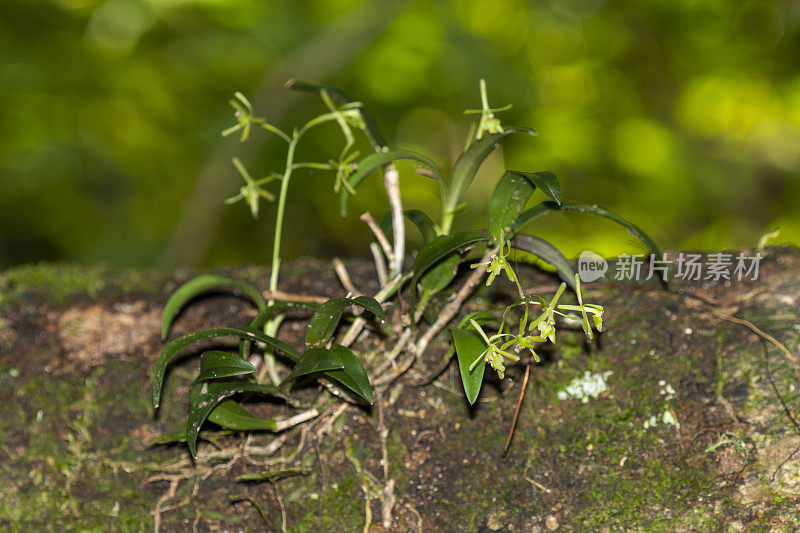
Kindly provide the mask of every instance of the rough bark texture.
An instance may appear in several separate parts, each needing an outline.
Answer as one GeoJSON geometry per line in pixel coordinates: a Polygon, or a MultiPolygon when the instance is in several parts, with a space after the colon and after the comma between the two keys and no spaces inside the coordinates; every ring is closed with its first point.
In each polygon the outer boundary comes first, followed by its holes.
{"type": "MultiPolygon", "coordinates": [[[[237,457],[247,437],[239,435],[216,436],[217,447],[204,441],[196,466],[187,461],[185,445],[147,447],[155,436],[180,431],[187,410],[186,393],[197,367],[197,358],[188,356],[170,369],[160,413],[154,418],[150,402],[151,366],[161,347],[158,322],[168,294],[191,276],[67,266],[30,266],[3,273],[0,284],[0,529],[13,531],[60,530],[105,531],[152,530],[156,521],[162,531],[263,530],[268,526],[248,499],[232,504],[230,495],[243,494],[256,500],[275,529],[280,529],[283,509],[288,531],[360,531],[371,516],[370,531],[383,531],[383,508],[393,502],[387,524],[392,531],[683,530],[795,530],[800,528],[800,380],[787,356],[746,325],[721,316],[750,321],[798,356],[800,333],[800,252],[795,249],[768,249],[759,280],[715,285],[676,283],[667,292],[656,285],[615,284],[587,287],[587,298],[607,309],[606,330],[595,345],[586,345],[580,332],[560,331],[558,342],[532,370],[511,450],[502,453],[520,390],[522,367],[511,368],[502,382],[491,375],[474,409],[467,407],[454,364],[430,386],[412,384],[440,362],[448,339],[445,334],[402,380],[379,392],[382,411],[351,406],[342,411],[335,400],[322,404],[323,416],[282,436],[258,433],[249,445],[266,446],[282,437],[285,443],[272,456],[237,457]],[[607,372],[608,391],[587,402],[559,399],[559,392],[586,372],[607,372]],[[301,473],[270,483],[237,483],[239,474],[301,468],[301,473]],[[384,440],[388,476],[384,476],[382,444],[384,440]]],[[[254,311],[235,296],[218,295],[197,300],[177,320],[171,337],[199,327],[242,324],[254,311]]],[[[332,296],[344,293],[329,266],[315,262],[297,262],[284,270],[282,290],[332,296]]],[[[367,293],[377,286],[370,266],[356,263],[350,269],[356,285],[367,293]]],[[[223,272],[263,286],[264,268],[244,267],[223,272]]],[[[527,269],[522,276],[531,287],[555,288],[553,278],[527,269]]],[[[280,403],[253,404],[254,413],[288,415],[298,412],[280,403]]],[[[296,344],[305,323],[288,321],[281,334],[296,344]]],[[[472,302],[481,305],[504,296],[498,282],[472,302]]],[[[315,388],[300,391],[310,401],[315,388]]]]}

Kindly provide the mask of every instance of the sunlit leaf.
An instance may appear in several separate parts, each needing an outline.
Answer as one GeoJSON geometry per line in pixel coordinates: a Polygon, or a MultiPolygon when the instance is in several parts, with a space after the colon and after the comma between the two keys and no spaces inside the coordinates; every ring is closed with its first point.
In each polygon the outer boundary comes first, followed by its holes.
{"type": "Polygon", "coordinates": [[[374,314],[379,320],[383,321],[385,317],[383,309],[378,301],[373,298],[365,296],[360,296],[353,298],[333,298],[320,305],[310,319],[305,337],[306,344],[309,348],[325,345],[333,334],[345,309],[354,305],[362,307],[374,314]]]}
{"type": "Polygon", "coordinates": [[[187,442],[192,456],[196,457],[196,440],[200,428],[211,412],[221,401],[235,394],[249,392],[277,396],[282,396],[274,386],[239,380],[198,382],[191,387],[189,393],[190,409],[187,422],[187,442]]]}
{"type": "MultiPolygon", "coordinates": [[[[413,160],[425,166],[434,174],[441,185],[445,184],[444,183],[441,173],[436,165],[432,160],[421,154],[407,150],[387,150],[369,154],[358,162],[356,169],[348,178],[349,183],[354,189],[370,174],[374,171],[390,163],[400,160],[413,160]]],[[[340,208],[342,216],[346,215],[348,205],[351,195],[344,187],[340,192],[340,208]]]]}
{"type": "Polygon", "coordinates": [[[473,140],[456,162],[453,168],[445,205],[445,210],[452,213],[461,202],[464,195],[474,180],[483,161],[497,148],[508,135],[518,132],[523,132],[536,135],[534,130],[527,128],[507,128],[503,134],[486,134],[479,140],[473,140]]]}
{"type": "Polygon", "coordinates": [[[251,298],[254,304],[262,311],[268,306],[257,289],[246,283],[236,280],[216,275],[207,274],[199,276],[184,284],[173,293],[166,304],[162,318],[161,331],[162,341],[167,338],[170,325],[182,308],[192,299],[202,294],[225,289],[233,289],[241,291],[251,298]]]}
{"type": "Polygon", "coordinates": [[[499,235],[501,229],[510,237],[513,222],[519,217],[529,199],[537,187],[555,202],[561,204],[561,189],[557,176],[551,172],[540,172],[530,173],[514,171],[506,171],[498,182],[490,199],[487,214],[487,227],[490,234],[494,236],[499,235]]]}
{"type": "Polygon", "coordinates": [[[516,249],[530,253],[536,256],[556,268],[559,275],[571,288],[575,289],[575,273],[571,263],[557,248],[545,240],[529,234],[519,233],[510,239],[511,246],[516,249]]]}
{"type": "Polygon", "coordinates": [[[308,350],[303,354],[291,373],[285,381],[291,380],[301,376],[316,372],[320,372],[330,370],[335,370],[344,368],[344,364],[336,353],[339,350],[328,349],[320,347],[316,347],[308,350]]]}
{"type": "Polygon", "coordinates": [[[295,361],[299,360],[300,354],[289,345],[258,330],[247,328],[218,327],[195,331],[172,341],[163,349],[156,362],[153,383],[153,406],[157,409],[160,403],[160,397],[167,365],[178,352],[202,340],[221,337],[237,337],[244,340],[264,342],[277,352],[295,361]]]}
{"type": "Polygon", "coordinates": [[[416,258],[413,269],[414,275],[411,282],[410,297],[410,303],[411,309],[415,309],[415,305],[417,296],[417,284],[422,276],[432,267],[440,261],[455,251],[480,242],[488,242],[492,238],[480,232],[463,232],[458,234],[440,236],[435,239],[422,248],[416,258]]]}
{"type": "Polygon", "coordinates": [[[451,329],[457,355],[462,383],[469,403],[474,404],[479,394],[482,384],[486,363],[483,357],[470,372],[469,368],[481,355],[486,349],[486,345],[477,332],[473,329],[451,329]]]}
{"type": "Polygon", "coordinates": [[[632,235],[640,239],[652,254],[661,259],[662,255],[657,245],[650,236],[637,226],[631,223],[622,217],[604,208],[594,205],[590,205],[564,201],[559,205],[554,202],[548,201],[539,204],[521,213],[512,226],[512,230],[515,231],[530,220],[535,217],[542,214],[557,210],[570,211],[574,211],[593,214],[612,220],[626,227],[632,235]]]}
{"type": "Polygon", "coordinates": [[[245,375],[256,371],[256,367],[246,360],[227,352],[217,350],[204,352],[201,356],[201,370],[194,382],[205,381],[211,379],[215,379],[245,375]]]}
{"type": "Polygon", "coordinates": [[[338,370],[324,371],[322,374],[342,384],[362,398],[371,405],[374,401],[373,394],[369,380],[365,370],[355,354],[347,348],[337,344],[332,344],[331,349],[335,354],[343,363],[343,368],[338,370]]]}

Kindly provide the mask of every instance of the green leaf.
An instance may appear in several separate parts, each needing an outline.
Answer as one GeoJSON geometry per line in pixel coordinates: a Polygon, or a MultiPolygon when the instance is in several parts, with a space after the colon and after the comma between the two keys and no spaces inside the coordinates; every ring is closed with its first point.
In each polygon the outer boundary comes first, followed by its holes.
{"type": "Polygon", "coordinates": [[[201,426],[215,406],[228,397],[238,393],[251,392],[276,396],[282,396],[274,386],[238,380],[230,380],[228,381],[215,381],[198,383],[191,386],[189,393],[190,407],[187,423],[187,441],[192,457],[196,457],[196,445],[197,435],[201,426]]]}
{"type": "Polygon", "coordinates": [[[618,215],[604,208],[594,205],[590,205],[564,201],[559,205],[554,202],[547,201],[536,205],[520,214],[512,226],[512,230],[515,231],[530,220],[536,216],[556,210],[573,211],[594,214],[612,220],[626,227],[632,235],[640,239],[652,254],[661,259],[662,255],[655,241],[640,228],[618,215]]]}
{"type": "Polygon", "coordinates": [[[374,400],[372,391],[367,374],[357,357],[349,349],[337,344],[333,344],[331,349],[335,354],[343,363],[343,368],[338,370],[332,370],[323,372],[324,375],[342,384],[362,398],[371,405],[374,400]]]}
{"type": "Polygon", "coordinates": [[[256,371],[256,367],[246,360],[224,351],[209,351],[201,354],[201,369],[195,383],[212,379],[231,377],[249,374],[256,371]]]}
{"type": "Polygon", "coordinates": [[[428,244],[438,236],[435,224],[427,214],[419,210],[415,210],[405,210],[405,216],[415,224],[422,234],[425,244],[428,244]]]}
{"type": "MultiPolygon", "coordinates": [[[[351,103],[355,101],[338,88],[325,84],[315,84],[298,80],[289,80],[286,85],[289,89],[294,90],[318,94],[324,89],[333,101],[340,105],[351,103]]],[[[373,147],[377,150],[383,149],[387,144],[379,129],[375,120],[362,106],[359,110],[366,127],[365,134],[373,147]]]]}
{"type": "Polygon", "coordinates": [[[575,287],[575,273],[571,263],[557,248],[545,240],[529,234],[519,233],[510,239],[511,246],[516,249],[524,251],[533,254],[554,267],[563,281],[565,281],[573,290],[575,287]]]}
{"type": "Polygon", "coordinates": [[[537,187],[549,197],[557,203],[561,204],[561,190],[557,176],[551,172],[540,172],[530,173],[514,171],[506,171],[498,182],[490,200],[487,215],[487,227],[490,234],[494,236],[499,235],[501,229],[510,237],[513,222],[517,219],[531,196],[537,187]]]}
{"type": "MultiPolygon", "coordinates": [[[[370,173],[388,164],[398,160],[412,160],[420,163],[431,170],[442,187],[444,183],[441,173],[436,165],[432,160],[421,154],[407,150],[387,150],[370,154],[360,160],[357,164],[356,170],[349,176],[348,181],[354,190],[370,173]]],[[[351,195],[345,188],[342,188],[340,194],[340,208],[342,216],[346,215],[348,205],[351,195]]]]}
{"type": "Polygon", "coordinates": [[[419,282],[428,296],[432,295],[446,288],[456,276],[458,267],[462,260],[462,256],[455,251],[435,264],[422,275],[419,282]]]}
{"type": "Polygon", "coordinates": [[[503,134],[486,134],[479,140],[474,140],[465,150],[454,164],[447,198],[445,202],[445,213],[451,213],[455,211],[464,195],[474,180],[481,165],[491,152],[495,150],[508,135],[518,132],[523,132],[536,135],[534,130],[527,128],[507,128],[503,134]]]}
{"type": "Polygon", "coordinates": [[[182,308],[192,299],[201,294],[222,289],[237,289],[248,295],[260,310],[266,309],[266,303],[257,289],[246,283],[236,280],[215,275],[208,274],[199,276],[182,285],[172,295],[166,304],[162,318],[161,333],[162,341],[166,340],[170,325],[182,308]]]}
{"type": "Polygon", "coordinates": [[[225,399],[218,404],[209,414],[207,419],[212,422],[226,429],[238,431],[275,430],[277,425],[274,420],[255,417],[234,400],[230,399],[225,399]]]}
{"type": "Polygon", "coordinates": [[[410,295],[410,309],[415,309],[417,293],[417,284],[422,276],[432,267],[444,258],[457,250],[461,249],[479,242],[488,242],[492,238],[480,232],[463,232],[455,234],[439,236],[422,248],[416,258],[413,269],[414,275],[411,282],[410,295]]]}
{"type": "Polygon", "coordinates": [[[305,337],[307,347],[317,347],[325,345],[333,334],[345,309],[353,305],[357,305],[366,309],[375,315],[379,320],[383,321],[385,317],[383,309],[378,301],[373,298],[365,296],[359,296],[354,298],[333,298],[320,305],[310,319],[305,337]]]}
{"type": "Polygon", "coordinates": [[[311,348],[304,353],[290,375],[286,378],[285,382],[310,373],[342,369],[344,365],[340,358],[336,355],[336,351],[320,347],[311,348]]]}
{"type": "Polygon", "coordinates": [[[457,355],[462,382],[468,401],[471,405],[475,403],[482,385],[486,363],[483,356],[470,373],[469,367],[476,361],[486,349],[486,345],[477,332],[473,329],[451,329],[457,355]]]}
{"type": "MultiPolygon", "coordinates": [[[[263,329],[266,322],[274,316],[289,310],[298,309],[317,309],[319,304],[307,302],[291,301],[281,301],[268,306],[259,312],[258,315],[251,320],[247,326],[251,329],[263,329]]],[[[239,347],[239,355],[242,359],[246,359],[249,355],[249,347],[252,341],[241,339],[239,347]]]]}
{"type": "Polygon", "coordinates": [[[300,475],[306,475],[310,473],[310,470],[306,469],[295,468],[293,469],[285,469],[272,472],[266,472],[259,474],[245,474],[237,477],[235,481],[242,482],[255,482],[266,481],[272,483],[276,482],[289,477],[300,475]]]}
{"type": "Polygon", "coordinates": [[[160,403],[160,399],[166,367],[171,360],[179,351],[192,345],[202,340],[220,337],[238,337],[245,340],[263,342],[295,362],[300,359],[300,354],[289,345],[258,330],[247,328],[218,327],[199,330],[183,336],[171,342],[163,349],[156,362],[153,383],[153,406],[157,409],[160,403]]]}

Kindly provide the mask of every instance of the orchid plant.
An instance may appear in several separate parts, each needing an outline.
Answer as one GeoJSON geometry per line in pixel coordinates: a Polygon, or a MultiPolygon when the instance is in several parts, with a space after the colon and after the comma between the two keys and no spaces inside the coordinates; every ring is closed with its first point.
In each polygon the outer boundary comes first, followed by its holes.
{"type": "Polygon", "coordinates": [[[482,387],[486,363],[503,379],[507,364],[516,363],[529,352],[529,360],[540,361],[535,349],[542,343],[555,342],[557,317],[580,318],[583,330],[590,339],[603,329],[603,306],[584,302],[579,279],[570,262],[549,242],[520,230],[537,216],[556,211],[577,211],[602,216],[623,225],[660,258],[659,248],[642,229],[604,208],[564,200],[558,178],[550,171],[527,172],[508,169],[500,176],[486,208],[486,229],[452,232],[454,221],[483,161],[512,133],[537,134],[531,129],[504,126],[495,114],[511,107],[491,108],[484,80],[480,82],[481,108],[465,111],[479,116],[448,176],[427,155],[389,147],[373,118],[362,105],[334,87],[291,81],[288,87],[318,95],[326,110],[289,133],[255,115],[252,103],[240,92],[231,101],[235,122],[222,136],[237,134],[242,143],[258,128],[281,139],[287,147],[284,170],[254,179],[240,160],[234,157],[233,165],[245,183],[226,203],[245,202],[256,219],[261,201],[277,201],[272,262],[266,295],[241,281],[210,275],[201,276],[180,287],[167,302],[161,327],[164,340],[178,312],[198,294],[229,289],[252,300],[259,312],[240,328],[218,327],[192,332],[167,344],[156,363],[152,403],[158,408],[166,367],[178,352],[204,339],[226,336],[240,339],[237,353],[213,351],[202,353],[200,371],[189,391],[190,410],[184,437],[194,455],[200,427],[208,420],[230,431],[281,430],[291,426],[290,420],[257,419],[232,397],[242,393],[271,395],[296,406],[290,394],[297,382],[319,381],[329,391],[353,401],[373,403],[373,387],[393,382],[420,358],[432,340],[454,321],[479,281],[485,277],[488,286],[504,275],[515,286],[519,300],[503,308],[467,314],[450,330],[467,400],[474,404],[482,387]],[[371,248],[381,289],[372,296],[355,294],[320,302],[279,299],[278,287],[285,206],[290,183],[302,169],[330,172],[342,215],[346,215],[349,202],[365,179],[376,171],[382,173],[390,210],[380,223],[363,214],[376,239],[371,248]],[[437,221],[419,210],[403,210],[396,161],[409,160],[418,163],[417,173],[438,182],[441,208],[437,221]],[[552,265],[563,281],[549,300],[528,294],[509,260],[513,250],[529,253],[552,265]],[[316,125],[336,123],[344,141],[342,147],[323,161],[296,161],[296,146],[316,125]],[[277,338],[286,311],[305,308],[311,314],[302,350],[277,338]],[[366,326],[390,348],[369,358],[352,350],[366,326]],[[412,268],[404,271],[406,220],[419,229],[425,244],[417,251],[412,268]],[[577,304],[560,303],[568,286],[576,292],[577,304]],[[392,324],[385,324],[384,306],[394,298],[392,324]],[[357,148],[361,136],[372,149],[364,157],[357,148]],[[548,198],[527,207],[537,189],[548,198]],[[260,347],[264,362],[258,367],[253,348],[260,347]],[[268,188],[279,181],[277,195],[268,188]],[[534,308],[540,309],[535,319],[529,319],[534,308]],[[475,250],[482,252],[482,259],[474,260],[475,250]],[[458,268],[470,262],[472,271],[458,268]],[[339,328],[345,317],[350,325],[339,328]],[[494,334],[488,327],[497,324],[494,334]]]}

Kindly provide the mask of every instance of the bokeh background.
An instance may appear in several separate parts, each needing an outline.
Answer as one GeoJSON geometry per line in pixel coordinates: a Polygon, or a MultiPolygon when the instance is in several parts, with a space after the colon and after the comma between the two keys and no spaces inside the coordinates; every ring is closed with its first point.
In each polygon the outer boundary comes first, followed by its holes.
{"type": "MultiPolygon", "coordinates": [[[[317,98],[284,90],[283,83],[293,77],[335,84],[362,101],[379,121],[390,145],[422,151],[447,169],[462,146],[470,121],[461,110],[479,106],[478,79],[486,78],[492,105],[515,104],[500,116],[504,124],[534,126],[540,136],[512,138],[486,165],[457,226],[466,229],[481,226],[480,209],[503,168],[556,171],[568,199],[603,205],[640,224],[666,249],[751,247],[765,231],[780,227],[778,242],[800,244],[800,3],[792,1],[606,0],[451,0],[386,1],[364,0],[2,0],[0,12],[0,267],[39,260],[163,267],[268,262],[275,206],[263,204],[260,220],[253,221],[245,204],[223,205],[224,199],[237,193],[241,181],[229,160],[238,155],[257,177],[283,168],[284,145],[260,131],[246,144],[219,135],[234,119],[227,101],[237,89],[250,97],[260,114],[287,130],[324,109],[317,98]]],[[[379,218],[387,207],[377,175],[359,192],[346,219],[339,218],[330,174],[297,173],[290,195],[283,257],[368,255],[369,234],[357,216],[368,208],[379,218]]],[[[587,248],[609,255],[641,249],[622,228],[594,217],[574,214],[551,214],[528,227],[573,255],[587,248]]],[[[400,166],[406,206],[437,212],[436,188],[409,166],[400,166]]],[[[309,136],[301,147],[302,159],[324,160],[337,154],[342,142],[333,127],[309,136]]]]}

